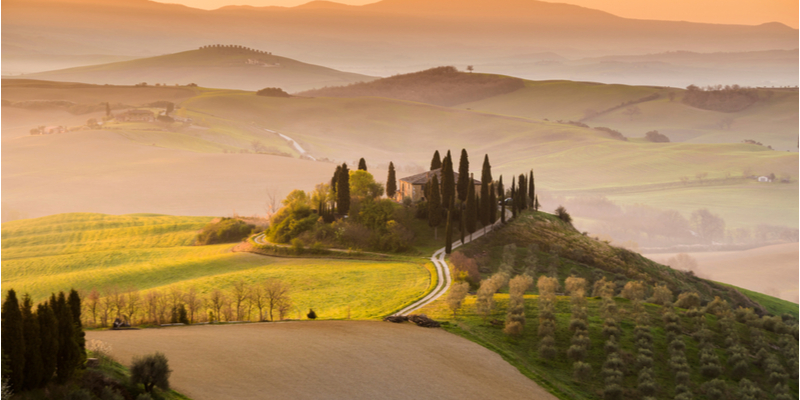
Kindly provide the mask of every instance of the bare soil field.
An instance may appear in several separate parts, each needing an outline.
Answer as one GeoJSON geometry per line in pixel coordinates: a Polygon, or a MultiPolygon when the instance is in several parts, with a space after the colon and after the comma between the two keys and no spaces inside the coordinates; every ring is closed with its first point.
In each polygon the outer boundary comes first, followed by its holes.
{"type": "Polygon", "coordinates": [[[133,356],[160,351],[167,355],[172,370],[171,383],[175,389],[195,400],[214,399],[422,399],[556,399],[493,352],[467,340],[438,329],[426,329],[407,324],[359,321],[323,321],[311,322],[262,323],[242,325],[196,326],[130,331],[89,331],[86,338],[101,340],[111,345],[114,357],[125,365],[129,364],[133,356]]]}
{"type": "Polygon", "coordinates": [[[198,153],[143,145],[108,131],[81,131],[68,134],[24,137],[2,141],[2,200],[4,210],[13,210],[29,218],[68,212],[97,212],[110,214],[151,213],[178,215],[222,216],[264,214],[268,187],[275,190],[277,205],[293,189],[313,190],[315,184],[328,181],[336,166],[332,164],[261,154],[198,153]]]}
{"type": "MultiPolygon", "coordinates": [[[[757,248],[744,251],[708,252],[687,253],[698,261],[698,268],[694,271],[698,276],[730,284],[797,303],[798,299],[798,270],[797,265],[800,255],[798,243],[788,243],[757,248]]],[[[677,254],[642,254],[646,257],[658,262],[663,262],[677,254]]]]}

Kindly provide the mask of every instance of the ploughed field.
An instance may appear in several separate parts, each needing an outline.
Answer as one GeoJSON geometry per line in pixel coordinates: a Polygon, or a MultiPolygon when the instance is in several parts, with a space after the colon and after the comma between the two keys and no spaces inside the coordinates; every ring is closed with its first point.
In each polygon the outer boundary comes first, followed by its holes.
{"type": "Polygon", "coordinates": [[[264,398],[275,399],[476,399],[556,399],[493,352],[472,342],[438,329],[421,328],[408,324],[395,324],[380,322],[320,321],[312,322],[265,323],[239,325],[206,325],[132,331],[89,331],[86,338],[101,340],[111,345],[113,357],[128,366],[133,356],[160,351],[167,356],[172,370],[171,383],[176,390],[195,400],[264,398]]]}

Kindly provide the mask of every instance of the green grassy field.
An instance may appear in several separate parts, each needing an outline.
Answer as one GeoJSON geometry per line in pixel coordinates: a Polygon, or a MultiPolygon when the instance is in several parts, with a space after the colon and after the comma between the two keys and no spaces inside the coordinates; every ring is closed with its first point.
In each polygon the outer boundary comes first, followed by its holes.
{"type": "Polygon", "coordinates": [[[603,126],[615,129],[632,138],[644,137],[646,131],[657,130],[675,142],[702,143],[738,143],[745,139],[752,139],[780,150],[797,151],[798,95],[796,91],[777,89],[761,89],[760,94],[761,100],[752,106],[738,112],[728,113],[704,110],[688,106],[680,101],[683,90],[657,87],[600,84],[588,82],[558,81],[526,81],[526,87],[514,92],[460,105],[456,108],[535,119],[564,120],[580,120],[592,127],[603,126]],[[634,116],[626,114],[626,106],[603,114],[604,111],[628,101],[635,101],[654,94],[660,95],[657,99],[636,104],[641,113],[634,116]],[[731,127],[723,129],[719,124],[725,119],[732,119],[731,127]],[[669,93],[674,93],[675,97],[673,101],[668,98],[669,93]]]}
{"type": "Polygon", "coordinates": [[[35,301],[42,300],[52,292],[73,288],[86,291],[94,288],[101,290],[114,286],[124,290],[128,288],[141,290],[195,287],[202,294],[217,288],[227,290],[238,280],[253,283],[277,277],[291,285],[294,306],[301,312],[313,307],[322,319],[346,318],[349,310],[351,318],[379,318],[400,308],[425,293],[431,285],[431,273],[424,261],[397,260],[380,262],[372,261],[278,258],[231,251],[233,245],[192,246],[197,231],[212,219],[207,217],[177,217],[150,215],[63,214],[39,219],[11,221],[2,225],[3,272],[2,285],[4,291],[12,287],[21,293],[30,293],[35,301]]]}

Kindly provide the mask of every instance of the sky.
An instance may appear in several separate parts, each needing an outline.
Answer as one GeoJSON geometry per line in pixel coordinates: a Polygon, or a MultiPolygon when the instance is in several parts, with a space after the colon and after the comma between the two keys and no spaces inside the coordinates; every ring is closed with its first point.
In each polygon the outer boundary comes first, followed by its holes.
{"type": "MultiPolygon", "coordinates": [[[[568,1],[553,1],[573,4],[605,11],[619,16],[640,19],[652,19],[731,24],[755,25],[768,22],[780,22],[794,28],[798,28],[798,0],[570,0],[568,1]]],[[[311,0],[160,0],[161,2],[178,3],[197,8],[213,9],[228,5],[279,6],[297,6],[311,0]]],[[[376,0],[335,0],[340,4],[360,5],[376,2],[376,0]]]]}

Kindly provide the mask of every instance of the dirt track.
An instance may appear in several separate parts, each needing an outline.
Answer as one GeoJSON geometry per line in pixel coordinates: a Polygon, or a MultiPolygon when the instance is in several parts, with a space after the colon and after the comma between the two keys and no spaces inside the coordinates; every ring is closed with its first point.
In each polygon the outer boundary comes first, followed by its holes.
{"type": "Polygon", "coordinates": [[[131,331],[87,331],[87,339],[99,339],[111,344],[113,356],[126,365],[133,356],[158,351],[166,353],[173,371],[171,381],[174,388],[195,400],[214,399],[375,399],[556,399],[496,354],[474,343],[439,329],[426,329],[407,324],[361,321],[322,321],[218,326],[197,326],[131,331]]]}

